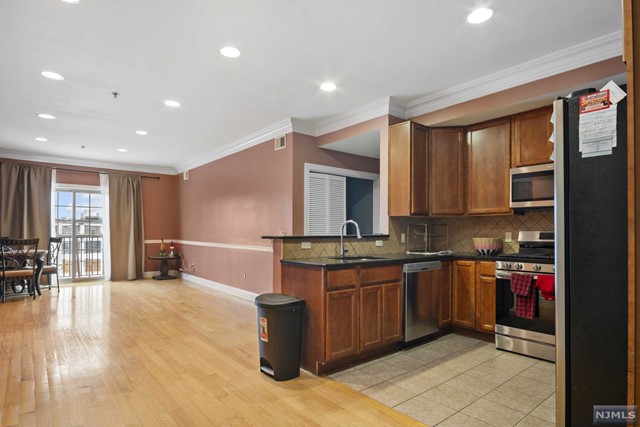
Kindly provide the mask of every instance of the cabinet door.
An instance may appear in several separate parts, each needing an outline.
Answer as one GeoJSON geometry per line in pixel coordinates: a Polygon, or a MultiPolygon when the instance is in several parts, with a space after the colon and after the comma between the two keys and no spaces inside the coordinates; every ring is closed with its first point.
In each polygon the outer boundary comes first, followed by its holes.
{"type": "Polygon", "coordinates": [[[453,324],[459,326],[471,328],[475,328],[476,312],[475,265],[475,261],[455,261],[453,269],[453,324]]]}
{"type": "Polygon", "coordinates": [[[326,294],[326,347],[325,360],[328,362],[344,357],[355,354],[357,350],[357,289],[349,289],[347,290],[328,292],[326,294]]]}
{"type": "Polygon", "coordinates": [[[469,128],[467,134],[467,195],[467,214],[485,214],[510,213],[509,202],[510,137],[510,119],[502,119],[469,128]]]}
{"type": "Polygon", "coordinates": [[[451,287],[451,278],[452,266],[451,262],[443,262],[440,270],[439,271],[440,293],[440,306],[439,325],[441,328],[449,325],[452,323],[452,300],[451,296],[452,292],[451,287]]]}
{"type": "Polygon", "coordinates": [[[431,128],[430,133],[430,173],[429,177],[430,193],[430,205],[429,210],[431,215],[464,215],[464,181],[463,177],[464,161],[464,132],[462,128],[431,128]]]}
{"type": "Polygon", "coordinates": [[[489,276],[479,275],[476,285],[477,308],[476,319],[476,328],[481,331],[495,333],[496,304],[496,281],[495,276],[489,276]]]}
{"type": "Polygon", "coordinates": [[[360,345],[359,350],[364,351],[374,349],[381,346],[383,341],[383,285],[375,285],[360,288],[360,345]]]}
{"type": "Polygon", "coordinates": [[[387,344],[402,341],[402,285],[399,281],[398,283],[391,283],[383,285],[383,292],[382,317],[383,321],[382,326],[382,343],[387,344]]]}
{"type": "Polygon", "coordinates": [[[428,154],[428,128],[408,121],[389,127],[389,147],[388,170],[389,192],[388,190],[389,216],[427,215],[427,209],[428,199],[427,176],[428,154]]]}
{"type": "Polygon", "coordinates": [[[518,167],[548,163],[551,163],[550,157],[553,150],[553,144],[549,141],[553,128],[550,120],[552,113],[552,106],[539,109],[512,116],[512,136],[511,140],[512,148],[512,167],[518,167]]]}

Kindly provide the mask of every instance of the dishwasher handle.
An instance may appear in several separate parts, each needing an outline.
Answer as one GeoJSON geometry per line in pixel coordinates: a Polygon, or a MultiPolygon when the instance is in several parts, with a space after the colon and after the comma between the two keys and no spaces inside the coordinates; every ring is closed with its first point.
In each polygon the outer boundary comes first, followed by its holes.
{"type": "Polygon", "coordinates": [[[441,268],[441,261],[427,261],[429,262],[408,263],[403,265],[403,270],[402,268],[403,273],[414,273],[424,271],[432,270],[436,270],[441,268]]]}

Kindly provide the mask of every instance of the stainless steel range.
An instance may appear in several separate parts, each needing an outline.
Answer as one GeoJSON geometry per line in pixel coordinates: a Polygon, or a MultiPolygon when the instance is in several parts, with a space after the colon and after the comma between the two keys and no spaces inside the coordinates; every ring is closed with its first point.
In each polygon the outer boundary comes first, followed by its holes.
{"type": "Polygon", "coordinates": [[[496,264],[496,316],[495,333],[496,347],[502,349],[555,362],[555,303],[554,232],[536,231],[525,231],[518,234],[519,254],[501,254],[496,264]]]}

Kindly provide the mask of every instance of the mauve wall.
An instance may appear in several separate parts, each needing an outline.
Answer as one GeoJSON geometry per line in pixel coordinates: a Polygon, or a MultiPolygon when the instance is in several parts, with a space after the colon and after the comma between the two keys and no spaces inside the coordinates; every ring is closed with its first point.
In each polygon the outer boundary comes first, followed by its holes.
{"type": "Polygon", "coordinates": [[[196,269],[188,271],[195,276],[256,293],[271,292],[273,264],[271,241],[260,239],[262,235],[290,234],[292,229],[292,134],[287,136],[287,147],[274,152],[274,142],[270,140],[240,152],[212,162],[189,171],[189,180],[179,180],[180,240],[193,242],[181,248],[185,269],[189,270],[193,263],[196,269]]]}

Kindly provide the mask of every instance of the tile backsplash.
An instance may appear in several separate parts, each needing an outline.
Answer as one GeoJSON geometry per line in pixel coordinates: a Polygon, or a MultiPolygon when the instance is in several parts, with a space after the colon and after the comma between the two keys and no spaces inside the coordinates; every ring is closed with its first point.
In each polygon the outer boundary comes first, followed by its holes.
{"type": "MultiPolygon", "coordinates": [[[[401,233],[407,233],[407,225],[426,224],[446,224],[448,228],[448,248],[456,252],[473,252],[472,237],[491,237],[504,238],[506,232],[512,232],[512,243],[504,243],[504,253],[518,252],[517,237],[518,231],[547,230],[553,230],[554,225],[553,211],[533,211],[520,215],[488,216],[471,216],[431,218],[398,217],[390,218],[389,237],[368,237],[360,239],[349,237],[345,239],[349,255],[381,255],[391,253],[402,253],[406,251],[406,244],[401,242],[401,233]],[[383,240],[383,247],[375,246],[375,240],[383,240]]],[[[337,256],[339,248],[339,238],[317,238],[309,237],[298,239],[287,239],[283,241],[282,258],[307,258],[337,256]],[[311,242],[311,249],[301,249],[301,242],[311,242]]]]}

